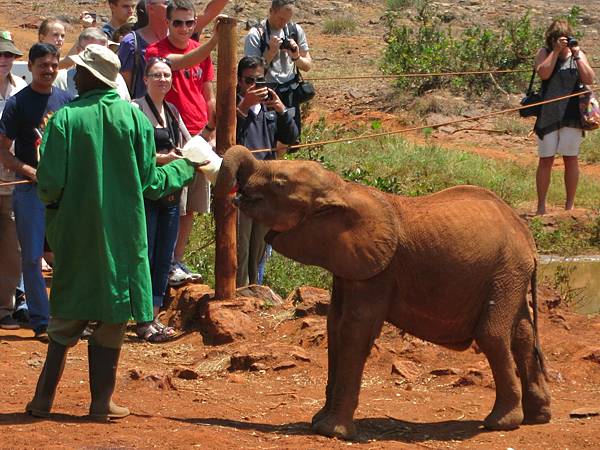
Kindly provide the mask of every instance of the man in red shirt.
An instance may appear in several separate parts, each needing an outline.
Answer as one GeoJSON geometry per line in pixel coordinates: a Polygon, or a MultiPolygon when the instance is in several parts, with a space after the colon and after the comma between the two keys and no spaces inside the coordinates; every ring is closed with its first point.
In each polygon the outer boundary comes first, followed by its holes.
{"type": "MultiPolygon", "coordinates": [[[[188,130],[192,136],[200,134],[207,141],[214,139],[215,127],[215,98],[211,83],[214,78],[214,68],[209,55],[204,61],[190,67],[173,70],[172,79],[172,88],[166,96],[166,100],[176,106],[188,130]]],[[[197,22],[194,4],[189,0],[172,0],[166,10],[169,31],[168,36],[148,46],[145,53],[146,60],[156,57],[176,59],[178,55],[187,54],[201,45],[191,37],[195,30],[197,22]]],[[[200,278],[198,274],[192,273],[182,262],[186,245],[193,226],[193,212],[208,212],[209,193],[207,180],[198,174],[195,180],[188,190],[187,202],[180,218],[179,231],[174,257],[174,263],[170,280],[172,285],[200,278]]]]}

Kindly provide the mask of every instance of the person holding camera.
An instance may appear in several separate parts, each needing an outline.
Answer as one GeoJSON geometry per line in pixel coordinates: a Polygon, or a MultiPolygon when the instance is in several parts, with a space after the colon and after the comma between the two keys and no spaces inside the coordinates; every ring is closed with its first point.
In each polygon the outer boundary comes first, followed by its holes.
{"type": "MultiPolygon", "coordinates": [[[[274,149],[277,141],[292,145],[300,135],[294,119],[293,107],[287,108],[273,89],[267,87],[264,76],[266,63],[262,57],[243,57],[238,64],[237,122],[236,135],[236,143],[252,150],[265,149],[265,151],[254,153],[255,157],[260,160],[276,159],[276,153],[274,149]]],[[[258,283],[258,268],[266,248],[264,237],[269,229],[255,222],[240,211],[238,217],[237,257],[238,265],[236,283],[238,287],[258,283]]]]}
{"type": "Polygon", "coordinates": [[[305,33],[301,26],[292,21],[295,0],[272,0],[271,6],[268,17],[258,26],[251,29],[248,34],[245,41],[244,56],[262,57],[266,60],[267,68],[265,76],[267,82],[275,91],[285,106],[295,108],[295,114],[294,119],[299,132],[301,131],[301,118],[298,95],[295,93],[298,88],[298,70],[309,71],[312,65],[312,61],[305,33]]]}
{"type": "MultiPolygon", "coordinates": [[[[538,138],[538,149],[539,161],[536,176],[536,184],[538,200],[536,215],[543,215],[546,211],[546,197],[551,179],[551,171],[556,153],[562,155],[565,168],[564,176],[566,191],[565,210],[573,209],[579,174],[578,158],[579,148],[584,136],[582,128],[578,96],[542,105],[541,111],[533,128],[538,138]]],[[[584,89],[583,85],[594,83],[594,73],[584,52],[580,49],[578,41],[573,37],[573,32],[568,22],[564,20],[555,20],[545,33],[545,47],[538,50],[535,60],[536,71],[542,81],[542,91],[544,100],[565,96],[584,89]]]]}

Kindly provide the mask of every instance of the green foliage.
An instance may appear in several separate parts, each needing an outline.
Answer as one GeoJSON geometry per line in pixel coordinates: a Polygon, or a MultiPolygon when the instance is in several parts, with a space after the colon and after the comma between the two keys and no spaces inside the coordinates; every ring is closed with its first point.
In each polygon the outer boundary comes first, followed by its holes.
{"type": "Polygon", "coordinates": [[[565,265],[559,264],[554,274],[553,285],[554,289],[558,292],[561,299],[569,308],[575,308],[586,300],[584,295],[585,293],[585,288],[577,288],[573,287],[571,281],[573,277],[573,273],[577,270],[577,267],[573,265],[565,265]]]}
{"type": "Polygon", "coordinates": [[[308,285],[318,287],[325,289],[331,289],[331,285],[332,279],[330,273],[320,267],[303,265],[287,258],[273,251],[273,255],[268,259],[265,270],[264,284],[268,285],[277,293],[284,298],[298,286],[308,285]]]}
{"type": "Polygon", "coordinates": [[[339,17],[337,18],[329,19],[324,22],[323,29],[323,34],[332,34],[336,35],[343,34],[350,34],[354,32],[357,25],[355,20],[351,17],[339,17]]]}
{"type": "Polygon", "coordinates": [[[588,132],[586,136],[581,145],[580,159],[588,163],[600,163],[600,131],[596,130],[597,131],[588,132]]]}
{"type": "MultiPolygon", "coordinates": [[[[385,72],[393,74],[468,71],[524,68],[531,67],[533,55],[543,42],[543,28],[532,25],[529,11],[520,17],[513,17],[500,20],[496,31],[476,26],[470,27],[455,35],[451,29],[443,27],[433,8],[417,11],[416,26],[398,25],[397,22],[402,13],[389,9],[384,17],[388,30],[386,36],[387,46],[385,50],[382,67],[385,72]]],[[[494,88],[495,84],[490,76],[473,75],[469,76],[418,78],[399,78],[397,84],[401,89],[423,91],[444,86],[477,94],[494,88]]],[[[494,75],[496,83],[505,90],[511,91],[522,90],[528,76],[526,73],[494,75]]]]}
{"type": "Polygon", "coordinates": [[[534,217],[529,222],[529,226],[540,252],[550,254],[554,254],[567,256],[580,253],[597,248],[600,237],[600,220],[598,217],[586,225],[571,219],[559,222],[556,226],[549,227],[545,227],[542,221],[539,217],[534,217]]]}

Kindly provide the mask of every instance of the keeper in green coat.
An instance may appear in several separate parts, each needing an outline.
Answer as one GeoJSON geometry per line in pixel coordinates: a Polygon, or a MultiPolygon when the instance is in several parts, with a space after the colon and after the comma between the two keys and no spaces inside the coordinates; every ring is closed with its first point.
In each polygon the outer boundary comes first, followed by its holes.
{"type": "Polygon", "coordinates": [[[90,417],[103,420],[128,416],[129,410],[114,404],[111,399],[115,388],[117,365],[127,323],[130,319],[140,322],[153,321],[152,294],[144,204],[143,198],[157,199],[182,187],[192,181],[195,170],[192,164],[182,159],[160,167],[156,166],[153,126],[139,109],[120,99],[115,89],[120,66],[118,57],[106,47],[92,44],[73,58],[77,66],[75,80],[80,97],[56,112],[47,125],[40,151],[40,160],[37,172],[39,197],[46,205],[46,230],[48,243],[56,255],[50,300],[51,316],[48,328],[49,343],[47,357],[32,401],[28,403],[26,410],[34,416],[48,417],[51,409],[57,385],[62,374],[68,348],[76,344],[89,321],[98,321],[99,325],[90,338],[88,349],[91,398],[90,417]]]}

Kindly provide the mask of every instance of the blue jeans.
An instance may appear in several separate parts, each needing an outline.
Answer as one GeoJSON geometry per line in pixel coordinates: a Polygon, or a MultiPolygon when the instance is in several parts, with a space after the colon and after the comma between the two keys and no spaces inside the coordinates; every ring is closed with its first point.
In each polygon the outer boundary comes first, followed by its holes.
{"type": "Polygon", "coordinates": [[[41,269],[41,260],[43,256],[45,231],[45,207],[37,195],[37,186],[33,184],[15,186],[13,193],[13,206],[18,238],[21,248],[22,272],[28,309],[30,317],[30,323],[35,331],[43,326],[47,326],[49,318],[49,304],[46,286],[41,269]]]}
{"type": "Polygon", "coordinates": [[[179,225],[179,203],[172,206],[158,206],[155,201],[145,200],[145,206],[148,242],[149,257],[152,285],[153,303],[154,307],[161,307],[165,295],[172,258],[177,238],[179,225]]]}

